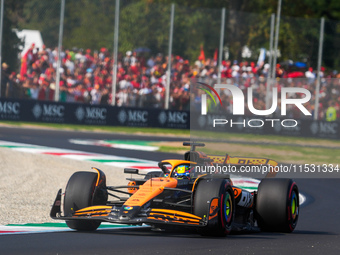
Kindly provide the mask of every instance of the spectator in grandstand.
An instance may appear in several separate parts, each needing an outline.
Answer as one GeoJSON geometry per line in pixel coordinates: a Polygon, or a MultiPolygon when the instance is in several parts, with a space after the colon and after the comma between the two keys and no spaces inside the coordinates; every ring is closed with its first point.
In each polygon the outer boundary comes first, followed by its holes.
{"type": "MultiPolygon", "coordinates": [[[[89,49],[85,50],[73,48],[71,51],[67,49],[61,52],[60,100],[70,102],[89,102],[95,104],[110,104],[110,94],[112,86],[112,69],[113,61],[110,54],[106,48],[101,48],[99,52],[89,49]]],[[[145,60],[145,56],[140,55],[136,52],[128,51],[124,54],[119,54],[118,59],[117,88],[116,100],[118,106],[149,107],[164,107],[166,76],[168,57],[160,53],[145,60]]],[[[50,85],[55,84],[56,64],[58,49],[52,50],[48,48],[37,49],[33,45],[25,55],[27,65],[26,71],[17,78],[14,74],[10,79],[11,83],[16,84],[19,89],[15,89],[7,95],[1,96],[9,96],[14,93],[13,97],[49,100],[53,100],[54,87],[50,85]]],[[[192,64],[181,56],[171,56],[170,109],[184,110],[189,109],[189,92],[190,84],[200,81],[212,85],[217,82],[217,60],[210,58],[198,59],[192,64]]],[[[264,109],[266,96],[266,79],[269,69],[268,64],[258,66],[252,62],[244,62],[225,60],[222,63],[222,82],[235,85],[246,92],[247,87],[252,87],[254,92],[254,106],[258,109],[264,109]]],[[[326,78],[335,78],[337,74],[327,75],[323,67],[323,77],[320,95],[320,116],[326,116],[327,104],[330,100],[337,101],[340,96],[340,83],[331,82],[326,78]]],[[[301,72],[305,80],[285,79],[276,79],[274,86],[278,88],[279,94],[282,87],[287,86],[308,88],[311,92],[312,96],[310,103],[305,105],[311,112],[314,104],[315,73],[311,67],[308,71],[301,72]]],[[[276,78],[288,78],[290,74],[279,63],[276,67],[276,78]]],[[[227,94],[222,94],[221,97],[227,110],[231,108],[232,99],[227,94]]],[[[291,114],[295,115],[300,112],[293,109],[291,114]]]]}
{"type": "Polygon", "coordinates": [[[98,83],[96,83],[90,93],[91,97],[91,104],[95,104],[95,105],[100,103],[101,95],[100,87],[98,83]]]}
{"type": "Polygon", "coordinates": [[[3,62],[1,66],[1,83],[0,81],[1,94],[0,96],[3,97],[7,96],[8,95],[7,90],[8,85],[10,81],[10,77],[9,69],[7,63],[3,62]]]}
{"type": "Polygon", "coordinates": [[[316,75],[313,71],[313,68],[311,67],[309,67],[308,71],[305,72],[305,76],[308,80],[308,84],[311,84],[315,81],[316,75]]]}
{"type": "Polygon", "coordinates": [[[102,95],[100,100],[100,104],[103,105],[109,105],[110,103],[110,93],[108,88],[106,87],[105,87],[102,92],[102,95]]]}
{"type": "Polygon", "coordinates": [[[336,121],[337,119],[337,118],[336,105],[334,101],[333,101],[329,104],[331,105],[327,108],[326,115],[326,121],[332,122],[330,121],[336,121]]]}

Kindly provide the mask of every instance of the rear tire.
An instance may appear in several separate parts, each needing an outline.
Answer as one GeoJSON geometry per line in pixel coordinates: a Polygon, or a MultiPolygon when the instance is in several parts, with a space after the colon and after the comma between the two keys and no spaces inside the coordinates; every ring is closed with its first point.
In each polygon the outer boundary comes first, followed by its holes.
{"type": "MultiPolygon", "coordinates": [[[[65,192],[64,205],[64,212],[65,216],[71,216],[71,214],[80,209],[94,205],[106,204],[107,196],[105,200],[105,195],[94,195],[96,182],[97,182],[98,175],[96,173],[88,172],[77,172],[72,175],[67,184],[65,192]]],[[[67,220],[66,223],[69,228],[81,231],[93,231],[97,229],[101,223],[101,221],[93,220],[67,220]]]]}
{"type": "Polygon", "coordinates": [[[194,214],[203,218],[205,217],[208,221],[207,226],[198,228],[198,232],[202,235],[209,236],[225,236],[231,232],[234,215],[235,205],[234,198],[234,194],[229,180],[225,179],[202,179],[198,184],[194,197],[194,214]],[[218,198],[218,203],[216,208],[212,209],[210,204],[213,198],[218,198]]]}
{"type": "Polygon", "coordinates": [[[299,192],[296,183],[290,179],[263,179],[259,185],[256,203],[256,216],[258,224],[262,231],[279,232],[284,232],[288,233],[293,231],[295,229],[299,215],[299,192]]]}

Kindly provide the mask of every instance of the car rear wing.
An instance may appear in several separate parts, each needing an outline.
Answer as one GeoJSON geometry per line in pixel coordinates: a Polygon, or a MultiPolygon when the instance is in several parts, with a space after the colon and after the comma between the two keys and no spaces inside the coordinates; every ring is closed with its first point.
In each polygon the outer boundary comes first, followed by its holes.
{"type": "Polygon", "coordinates": [[[278,165],[278,162],[275,161],[270,159],[265,158],[247,157],[240,157],[238,156],[232,157],[227,154],[225,156],[207,155],[213,165],[233,165],[237,166],[246,165],[270,165],[274,167],[278,165]]]}

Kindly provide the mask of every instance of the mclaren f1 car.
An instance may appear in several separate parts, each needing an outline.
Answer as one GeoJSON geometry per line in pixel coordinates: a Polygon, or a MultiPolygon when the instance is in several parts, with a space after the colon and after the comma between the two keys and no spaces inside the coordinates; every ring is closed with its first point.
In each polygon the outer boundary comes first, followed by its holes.
{"type": "Polygon", "coordinates": [[[183,160],[164,160],[159,163],[160,170],[147,173],[143,175],[138,169],[124,169],[124,173],[131,174],[128,184],[124,186],[107,186],[105,174],[95,167],[93,172],[76,172],[70,177],[64,193],[59,189],[50,214],[53,219],[64,220],[71,229],[82,231],[94,231],[100,226],[101,222],[106,222],[135,225],[145,224],[157,228],[165,229],[169,226],[183,228],[195,228],[201,235],[216,236],[224,236],[233,231],[240,231],[244,230],[259,231],[292,232],[296,226],[299,215],[299,192],[296,183],[291,179],[263,178],[256,191],[251,192],[234,185],[229,175],[221,173],[204,173],[197,171],[202,166],[231,165],[237,167],[244,165],[262,164],[277,165],[275,161],[266,159],[223,156],[210,156],[196,150],[196,146],[205,146],[201,143],[189,142],[182,145],[191,146],[190,151],[186,152],[183,160]],[[139,178],[131,178],[135,175],[139,178]]]}

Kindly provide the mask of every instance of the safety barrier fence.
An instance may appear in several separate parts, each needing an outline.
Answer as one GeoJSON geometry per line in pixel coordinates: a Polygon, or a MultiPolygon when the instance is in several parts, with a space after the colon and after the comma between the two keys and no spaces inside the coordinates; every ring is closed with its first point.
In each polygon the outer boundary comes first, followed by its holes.
{"type": "Polygon", "coordinates": [[[288,119],[255,117],[257,119],[246,117],[236,117],[231,115],[219,114],[215,114],[201,115],[200,112],[178,111],[150,108],[118,107],[107,105],[96,105],[73,103],[50,102],[46,101],[26,100],[0,99],[0,120],[34,122],[86,125],[117,126],[145,127],[185,129],[220,132],[232,132],[241,133],[282,135],[306,137],[336,139],[340,139],[340,122],[315,121],[311,119],[299,119],[295,122],[288,119]]]}

